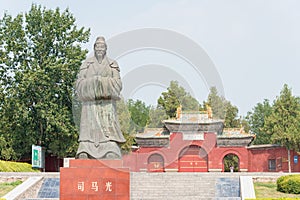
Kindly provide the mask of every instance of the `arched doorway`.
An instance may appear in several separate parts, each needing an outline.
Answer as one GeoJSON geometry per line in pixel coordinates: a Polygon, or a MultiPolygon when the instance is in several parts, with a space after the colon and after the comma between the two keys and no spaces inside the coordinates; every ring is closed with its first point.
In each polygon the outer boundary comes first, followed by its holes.
{"type": "Polygon", "coordinates": [[[207,162],[207,155],[206,151],[202,148],[198,146],[194,145],[192,145],[187,147],[186,147],[180,152],[179,157],[179,167],[178,171],[181,172],[206,172],[208,171],[207,162]]]}
{"type": "Polygon", "coordinates": [[[160,154],[156,153],[151,155],[150,155],[148,159],[148,171],[151,172],[164,172],[164,159],[160,154]]]}
{"type": "Polygon", "coordinates": [[[236,154],[230,153],[226,155],[225,155],[223,159],[223,171],[226,172],[238,172],[239,170],[239,158],[236,154]]]}

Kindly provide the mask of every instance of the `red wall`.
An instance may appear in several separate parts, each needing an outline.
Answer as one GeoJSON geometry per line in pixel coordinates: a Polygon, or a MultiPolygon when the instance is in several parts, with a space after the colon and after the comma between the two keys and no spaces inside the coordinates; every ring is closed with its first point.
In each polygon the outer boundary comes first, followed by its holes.
{"type": "Polygon", "coordinates": [[[209,169],[219,169],[220,171],[224,171],[224,167],[223,160],[226,155],[231,154],[237,155],[239,158],[239,169],[241,170],[248,171],[248,152],[246,148],[244,147],[215,147],[209,154],[209,169]]]}
{"type": "Polygon", "coordinates": [[[161,155],[164,159],[166,169],[178,169],[178,158],[181,151],[185,148],[191,145],[196,145],[202,148],[208,153],[215,148],[216,144],[216,135],[213,133],[205,133],[203,141],[199,140],[195,141],[184,141],[182,138],[182,133],[172,133],[170,136],[170,143],[169,147],[164,148],[160,148],[154,147],[152,148],[142,147],[137,150],[133,151],[131,154],[123,156],[123,160],[124,166],[128,167],[133,171],[139,171],[147,169],[148,159],[151,154],[157,153],[161,155]]]}
{"type": "MultiPolygon", "coordinates": [[[[270,147],[268,148],[253,148],[249,149],[248,153],[249,157],[248,166],[249,164],[249,171],[256,172],[270,172],[268,162],[269,159],[276,159],[276,170],[273,170],[279,172],[279,171],[288,172],[288,153],[286,148],[282,147],[270,147]]],[[[298,164],[294,163],[294,154],[296,157],[297,153],[293,151],[291,151],[291,166],[292,172],[299,172],[300,170],[300,165],[298,161],[298,164]]]]}
{"type": "MultiPolygon", "coordinates": [[[[261,147],[257,148],[239,147],[216,147],[216,134],[212,133],[205,133],[203,141],[183,141],[182,137],[182,133],[172,133],[170,136],[170,143],[169,147],[163,148],[159,148],[155,147],[151,148],[141,147],[138,149],[127,155],[123,156],[123,162],[124,166],[129,167],[131,171],[148,171],[148,159],[150,155],[156,153],[162,156],[164,160],[164,171],[172,170],[176,171],[178,168],[178,159],[181,151],[186,147],[193,145],[199,146],[207,152],[208,156],[208,171],[224,171],[224,167],[223,160],[226,155],[231,154],[236,154],[239,158],[239,171],[258,172],[269,172],[268,159],[282,159],[281,166],[277,166],[275,171],[281,171],[288,172],[287,156],[287,152],[286,148],[280,147],[267,147],[269,148],[261,147]]],[[[291,167],[293,172],[300,172],[300,160],[297,165],[293,161],[294,155],[298,154],[291,150],[291,167]]],[[[276,165],[280,163],[276,161],[276,165]]]]}

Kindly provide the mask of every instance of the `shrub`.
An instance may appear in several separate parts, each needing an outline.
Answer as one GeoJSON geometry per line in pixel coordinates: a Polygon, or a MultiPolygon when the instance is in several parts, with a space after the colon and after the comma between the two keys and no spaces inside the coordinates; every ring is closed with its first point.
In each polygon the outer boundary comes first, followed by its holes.
{"type": "Polygon", "coordinates": [[[39,171],[37,170],[32,169],[31,165],[27,163],[14,162],[8,161],[1,161],[0,159],[0,172],[35,172],[39,171]]]}
{"type": "Polygon", "coordinates": [[[277,179],[277,190],[281,192],[288,193],[296,194],[300,194],[300,175],[286,175],[288,176],[283,176],[277,179]]]}

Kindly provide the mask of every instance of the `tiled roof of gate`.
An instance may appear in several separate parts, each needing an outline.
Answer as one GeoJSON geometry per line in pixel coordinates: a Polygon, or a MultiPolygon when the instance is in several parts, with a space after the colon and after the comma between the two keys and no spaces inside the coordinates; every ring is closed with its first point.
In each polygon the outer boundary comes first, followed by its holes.
{"type": "Polygon", "coordinates": [[[152,137],[161,138],[169,138],[169,135],[164,134],[166,130],[162,128],[146,128],[143,133],[140,133],[136,134],[136,137],[141,138],[154,138],[152,137]]]}

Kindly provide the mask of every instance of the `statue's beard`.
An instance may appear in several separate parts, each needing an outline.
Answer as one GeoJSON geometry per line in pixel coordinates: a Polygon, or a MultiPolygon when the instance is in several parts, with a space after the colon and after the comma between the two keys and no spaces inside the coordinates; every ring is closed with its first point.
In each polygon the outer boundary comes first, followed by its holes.
{"type": "Polygon", "coordinates": [[[105,51],[96,51],[95,54],[95,56],[99,63],[102,63],[102,61],[106,54],[105,51]]]}

